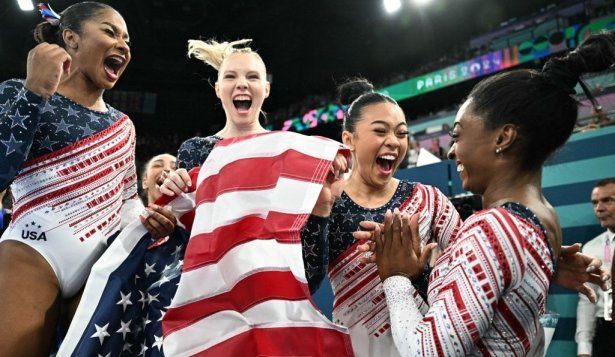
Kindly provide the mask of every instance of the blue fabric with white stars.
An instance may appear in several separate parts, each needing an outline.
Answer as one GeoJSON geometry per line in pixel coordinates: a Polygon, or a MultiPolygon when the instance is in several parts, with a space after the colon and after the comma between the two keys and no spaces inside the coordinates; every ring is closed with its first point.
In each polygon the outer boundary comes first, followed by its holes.
{"type": "Polygon", "coordinates": [[[142,237],[121,265],[109,275],[105,288],[100,297],[87,329],[81,332],[79,343],[70,355],[80,356],[164,356],[163,346],[162,319],[169,307],[179,284],[185,251],[189,238],[189,233],[178,227],[169,237],[167,241],[158,246],[153,247],[149,233],[142,237]]]}
{"type": "Polygon", "coordinates": [[[213,149],[216,143],[222,140],[222,138],[215,135],[205,137],[193,137],[183,142],[178,150],[177,156],[177,167],[185,169],[188,171],[195,167],[201,166],[213,149]]]}
{"type": "Polygon", "coordinates": [[[307,224],[302,232],[302,242],[304,246],[304,259],[308,283],[312,292],[316,290],[325,276],[329,263],[357,242],[352,233],[358,230],[360,221],[368,221],[383,222],[386,211],[398,208],[411,196],[416,183],[401,180],[391,200],[381,207],[371,209],[360,206],[356,203],[344,192],[334,205],[328,220],[311,220],[310,224],[307,224]],[[305,248],[313,246],[317,247],[322,244],[318,240],[325,236],[326,246],[306,253],[305,248]]]}
{"type": "Polygon", "coordinates": [[[58,150],[90,136],[107,128],[125,115],[121,112],[109,106],[107,112],[97,112],[84,107],[57,93],[46,101],[24,87],[24,80],[16,79],[10,79],[0,84],[0,157],[4,158],[0,162],[0,191],[6,189],[26,161],[58,150]]]}

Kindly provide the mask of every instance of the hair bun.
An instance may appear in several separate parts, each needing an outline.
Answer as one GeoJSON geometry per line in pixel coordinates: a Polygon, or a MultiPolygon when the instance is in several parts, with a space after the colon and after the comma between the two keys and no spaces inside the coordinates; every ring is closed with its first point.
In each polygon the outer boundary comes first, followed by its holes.
{"type": "Polygon", "coordinates": [[[592,72],[600,72],[605,70],[612,66],[615,62],[615,31],[610,31],[590,35],[587,39],[582,42],[576,49],[564,57],[560,58],[554,58],[548,61],[543,68],[543,75],[556,86],[570,94],[575,94],[574,89],[581,75],[592,72]]]}
{"type": "Polygon", "coordinates": [[[33,35],[34,39],[37,43],[41,43],[45,42],[50,43],[57,43],[57,36],[58,26],[52,26],[49,22],[45,21],[36,25],[35,30],[34,28],[33,35]]]}
{"type": "Polygon", "coordinates": [[[349,80],[338,87],[338,94],[339,102],[343,105],[349,105],[353,102],[359,97],[364,94],[374,92],[374,88],[372,84],[367,80],[363,78],[355,78],[349,80]]]}
{"type": "Polygon", "coordinates": [[[580,74],[588,72],[600,72],[605,70],[612,66],[615,62],[615,31],[612,30],[590,35],[579,47],[571,53],[578,53],[577,60],[573,55],[572,61],[578,61],[583,63],[575,65],[581,70],[580,74]]]}

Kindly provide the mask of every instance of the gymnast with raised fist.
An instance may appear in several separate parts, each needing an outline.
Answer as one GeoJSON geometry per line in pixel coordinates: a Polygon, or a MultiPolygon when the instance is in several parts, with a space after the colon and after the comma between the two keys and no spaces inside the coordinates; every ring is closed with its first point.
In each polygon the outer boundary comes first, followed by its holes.
{"type": "MultiPolygon", "coordinates": [[[[123,17],[110,6],[95,2],[81,2],[68,7],[59,15],[42,3],[39,7],[45,21],[36,26],[34,37],[39,44],[29,52],[27,60],[27,75],[25,80],[7,80],[0,85],[0,192],[10,184],[15,199],[12,220],[0,241],[0,356],[34,355],[49,355],[63,303],[72,311],[79,299],[79,293],[93,264],[124,225],[138,217],[144,209],[137,196],[137,181],[134,160],[135,133],[133,125],[128,116],[104,103],[102,95],[105,90],[113,88],[131,60],[128,30],[123,17]]],[[[161,209],[150,210],[144,225],[154,237],[165,235],[174,228],[175,220],[171,214],[161,209]]]]}

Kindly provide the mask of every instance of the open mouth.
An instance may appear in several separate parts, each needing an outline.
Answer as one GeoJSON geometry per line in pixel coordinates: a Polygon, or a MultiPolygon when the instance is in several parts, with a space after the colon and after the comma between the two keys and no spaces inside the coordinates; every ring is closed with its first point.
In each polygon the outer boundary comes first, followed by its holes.
{"type": "Polygon", "coordinates": [[[457,172],[460,173],[464,171],[464,165],[458,162],[457,161],[456,168],[457,172]]]}
{"type": "Polygon", "coordinates": [[[252,104],[252,98],[246,95],[239,95],[233,98],[233,103],[235,107],[238,112],[243,114],[249,112],[250,109],[252,104]]]}
{"type": "Polygon", "coordinates": [[[126,61],[122,56],[112,55],[113,56],[106,57],[104,61],[104,69],[107,76],[109,80],[114,81],[119,78],[119,73],[126,61]]]}
{"type": "Polygon", "coordinates": [[[382,172],[386,174],[390,174],[392,172],[395,161],[398,158],[394,155],[390,154],[385,154],[387,155],[381,155],[376,158],[376,163],[379,168],[382,172]]]}

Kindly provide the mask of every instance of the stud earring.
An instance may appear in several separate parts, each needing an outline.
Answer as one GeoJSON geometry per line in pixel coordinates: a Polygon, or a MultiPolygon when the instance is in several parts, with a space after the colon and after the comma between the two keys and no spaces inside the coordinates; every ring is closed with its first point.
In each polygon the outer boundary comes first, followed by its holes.
{"type": "Polygon", "coordinates": [[[497,147],[495,151],[496,154],[500,154],[502,153],[502,149],[499,147],[497,147]]]}

